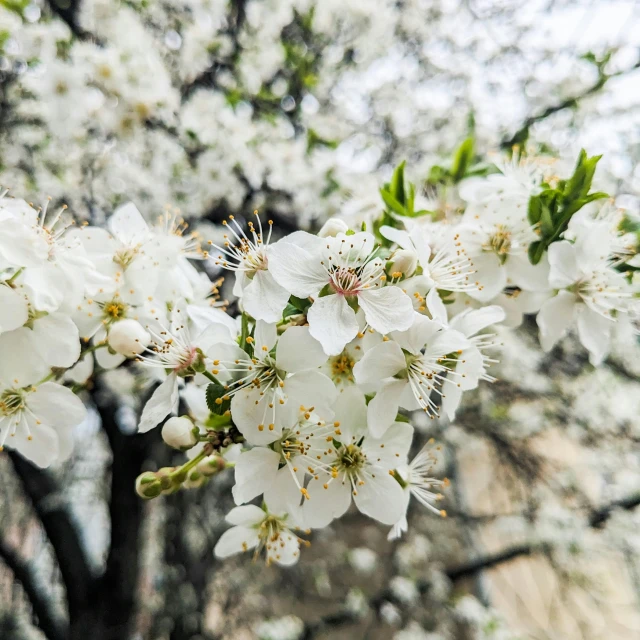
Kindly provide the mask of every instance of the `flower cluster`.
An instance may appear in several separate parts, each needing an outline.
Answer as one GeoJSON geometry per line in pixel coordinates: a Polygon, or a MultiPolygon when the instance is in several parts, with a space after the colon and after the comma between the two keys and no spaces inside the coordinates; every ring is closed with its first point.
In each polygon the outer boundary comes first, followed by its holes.
{"type": "Polygon", "coordinates": [[[343,217],[330,218],[315,235],[301,230],[279,238],[273,224],[255,212],[245,221],[229,216],[218,244],[191,233],[177,211],[168,209],[151,225],[131,203],[116,209],[105,228],[73,225],[64,209],[53,213],[5,196],[0,201],[0,385],[0,441],[43,467],[70,454],[72,427],[84,419],[83,403],[68,387],[80,392],[92,374],[123,365],[156,386],[140,414],[140,433],[161,426],[164,442],[189,456],[184,465],[141,474],[136,489],[145,499],[205,484],[209,478],[233,467],[235,508],[226,517],[234,527],[222,536],[215,550],[219,557],[250,549],[283,566],[295,563],[304,540],[299,532],[325,527],[351,507],[391,528],[390,538],[407,529],[407,511],[411,496],[434,513],[445,515],[440,503],[447,480],[432,477],[437,450],[430,442],[409,460],[415,432],[410,420],[414,411],[453,420],[465,392],[493,379],[489,370],[499,348],[497,325],[516,326],[526,314],[536,314],[543,348],[548,351],[574,326],[594,365],[606,358],[612,333],[620,322],[635,322],[638,314],[639,224],[612,205],[603,193],[591,190],[597,159],[581,154],[571,177],[560,178],[555,163],[518,153],[489,165],[477,163],[471,141],[465,141],[450,164],[435,168],[420,190],[406,180],[402,164],[383,187],[377,216],[354,229],[343,217]],[[220,281],[209,278],[223,269],[235,273],[233,310],[218,299],[220,281]]]}

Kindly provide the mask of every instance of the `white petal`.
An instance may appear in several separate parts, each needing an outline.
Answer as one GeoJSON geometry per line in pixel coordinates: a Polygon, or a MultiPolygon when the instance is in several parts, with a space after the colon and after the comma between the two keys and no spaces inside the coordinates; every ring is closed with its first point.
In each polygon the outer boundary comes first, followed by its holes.
{"type": "Polygon", "coordinates": [[[48,264],[38,268],[26,270],[24,276],[24,283],[30,290],[30,297],[35,307],[39,310],[50,312],[56,311],[62,304],[65,298],[65,294],[69,292],[69,285],[65,280],[61,271],[54,264],[48,264]]]}
{"type": "Polygon", "coordinates": [[[266,516],[265,512],[260,508],[255,505],[246,505],[233,508],[227,515],[225,519],[229,524],[247,526],[258,524],[264,520],[266,516]]]}
{"type": "Polygon", "coordinates": [[[230,335],[235,335],[237,332],[236,324],[233,318],[222,310],[208,306],[187,305],[187,313],[189,317],[194,323],[196,327],[195,335],[205,330],[211,323],[222,324],[226,326],[230,335]]]}
{"type": "Polygon", "coordinates": [[[310,335],[309,327],[291,326],[279,337],[276,352],[276,362],[278,367],[288,372],[293,373],[307,369],[315,369],[321,366],[327,361],[328,357],[324,352],[321,344],[310,335]]]}
{"type": "Polygon", "coordinates": [[[461,388],[454,384],[446,385],[446,393],[443,394],[442,401],[442,409],[447,417],[451,420],[455,419],[455,414],[460,404],[463,392],[461,388]]]}
{"type": "Polygon", "coordinates": [[[27,402],[29,409],[43,422],[52,426],[76,426],[86,418],[87,413],[83,402],[69,389],[53,382],[45,382],[28,395],[27,402]]]}
{"type": "Polygon", "coordinates": [[[456,316],[451,320],[450,327],[469,337],[473,336],[480,331],[491,325],[502,322],[505,318],[505,312],[503,308],[497,305],[491,305],[480,309],[464,311],[456,316]]]}
{"type": "Polygon", "coordinates": [[[60,313],[54,313],[36,320],[33,324],[33,339],[44,361],[50,366],[68,368],[74,365],[80,355],[80,341],[78,328],[69,317],[60,313]]]}
{"type": "Polygon", "coordinates": [[[0,334],[0,378],[8,387],[22,387],[36,382],[48,373],[49,369],[40,356],[34,343],[32,331],[24,326],[13,331],[0,334]]]}
{"type": "Polygon", "coordinates": [[[285,379],[284,390],[288,397],[287,404],[291,406],[296,412],[300,406],[315,407],[315,411],[321,418],[326,419],[332,416],[338,393],[333,381],[319,371],[311,370],[297,373],[285,379]]]}
{"type": "Polygon", "coordinates": [[[329,280],[327,273],[321,263],[321,259],[318,254],[312,253],[294,244],[278,242],[271,247],[269,253],[269,269],[275,280],[279,284],[290,293],[303,299],[309,296],[316,296],[329,280]]]}
{"type": "Polygon", "coordinates": [[[510,256],[506,264],[509,279],[517,286],[522,289],[528,291],[544,291],[550,289],[549,280],[550,265],[546,253],[537,265],[533,265],[526,254],[510,256]]]}
{"type": "Polygon", "coordinates": [[[374,438],[378,438],[382,437],[395,420],[398,412],[400,396],[407,385],[407,380],[394,380],[385,383],[375,396],[369,403],[367,410],[369,431],[374,438]]]}
{"type": "Polygon", "coordinates": [[[343,484],[341,478],[330,479],[330,481],[325,477],[319,476],[319,480],[312,479],[307,488],[309,495],[309,500],[305,500],[303,506],[305,527],[314,528],[322,528],[328,525],[333,519],[341,517],[347,510],[351,502],[351,486],[347,483],[343,484]],[[327,484],[327,489],[324,489],[324,484],[327,484]]]}
{"type": "Polygon", "coordinates": [[[257,320],[254,334],[256,357],[260,358],[272,350],[276,343],[277,339],[277,328],[275,324],[257,320]]]}
{"type": "Polygon", "coordinates": [[[560,291],[558,295],[546,301],[542,306],[536,318],[540,333],[540,339],[541,345],[544,351],[550,351],[557,341],[562,338],[574,320],[574,316],[576,303],[576,297],[571,293],[564,291],[560,291]]]}
{"type": "Polygon", "coordinates": [[[299,524],[302,520],[302,507],[301,502],[303,498],[299,485],[303,487],[305,474],[304,467],[300,462],[300,468],[295,472],[297,483],[294,477],[292,469],[286,465],[277,471],[273,481],[269,486],[263,486],[264,492],[264,500],[270,513],[283,516],[288,515],[290,524],[294,521],[299,524]]]}
{"type": "Polygon", "coordinates": [[[342,441],[347,443],[352,439],[358,439],[366,432],[367,424],[367,406],[363,393],[353,386],[345,388],[338,398],[335,403],[335,420],[340,423],[341,437],[342,441]]]}
{"type": "Polygon", "coordinates": [[[126,360],[126,356],[117,353],[113,354],[106,348],[102,348],[95,351],[95,358],[100,367],[107,370],[116,368],[126,360]]]}
{"type": "Polygon", "coordinates": [[[376,473],[374,478],[370,473],[366,478],[364,484],[357,487],[357,493],[354,497],[354,501],[359,511],[387,525],[393,525],[404,515],[403,490],[398,482],[386,472],[376,473]]]}
{"type": "Polygon", "coordinates": [[[562,288],[567,287],[577,282],[580,276],[577,264],[575,247],[568,241],[553,242],[548,249],[548,258],[550,266],[549,279],[549,283],[552,288],[562,288]]]}
{"type": "Polygon", "coordinates": [[[177,376],[171,373],[166,379],[155,391],[144,407],[140,420],[138,431],[142,433],[146,432],[157,426],[165,417],[174,411],[177,406],[179,397],[177,376]]]}
{"type": "Polygon", "coordinates": [[[144,242],[150,237],[150,233],[148,225],[134,204],[130,202],[117,208],[108,221],[108,226],[111,233],[122,243],[128,246],[133,246],[144,242]]]}
{"type": "Polygon", "coordinates": [[[0,333],[13,330],[19,328],[27,322],[28,318],[28,305],[26,297],[24,295],[8,286],[0,286],[0,333]]]}
{"type": "Polygon", "coordinates": [[[299,558],[299,547],[300,543],[298,537],[288,530],[285,530],[280,533],[279,538],[275,541],[267,543],[267,558],[282,566],[290,566],[298,562],[299,558]]]}
{"type": "Polygon", "coordinates": [[[214,553],[217,558],[226,558],[232,555],[255,548],[259,542],[259,538],[256,530],[248,527],[238,526],[225,531],[220,537],[214,548],[214,553]]]}
{"type": "Polygon", "coordinates": [[[400,288],[392,286],[363,291],[358,296],[358,301],[365,314],[365,318],[372,328],[383,335],[392,331],[402,331],[408,329],[413,322],[414,312],[411,300],[400,288]]]}
{"type": "Polygon", "coordinates": [[[40,468],[45,468],[49,466],[59,458],[59,442],[58,435],[54,429],[43,424],[31,428],[31,439],[29,439],[27,431],[23,428],[19,428],[16,432],[15,436],[7,438],[5,445],[17,451],[40,468]]]}
{"type": "Polygon", "coordinates": [[[473,257],[472,261],[476,273],[473,274],[472,279],[479,284],[479,289],[472,289],[468,291],[468,295],[473,298],[483,302],[489,301],[497,295],[505,288],[507,281],[507,271],[505,266],[501,264],[499,258],[493,253],[486,252],[473,257]]]}
{"type": "Polygon", "coordinates": [[[608,354],[610,349],[611,333],[614,323],[611,319],[606,318],[595,312],[585,305],[579,305],[577,316],[577,325],[579,338],[584,347],[590,352],[590,363],[597,367],[605,358],[608,354]]]}
{"type": "Polygon", "coordinates": [[[366,438],[363,444],[363,450],[373,459],[381,458],[386,471],[405,463],[411,444],[414,432],[413,428],[410,424],[403,422],[394,422],[381,438],[366,438]]]}
{"type": "Polygon", "coordinates": [[[281,436],[283,425],[293,425],[299,406],[289,399],[281,406],[276,399],[272,409],[268,406],[274,397],[270,394],[260,395],[260,389],[252,388],[247,391],[241,391],[233,395],[231,403],[231,412],[236,425],[248,442],[255,445],[264,446],[276,440],[281,436]],[[269,429],[269,424],[273,425],[273,429],[269,429]]]}
{"type": "Polygon", "coordinates": [[[380,232],[382,236],[394,242],[403,249],[413,249],[413,244],[410,235],[407,231],[384,225],[380,227],[380,232]]]}
{"type": "Polygon", "coordinates": [[[242,301],[243,306],[246,312],[256,319],[268,322],[276,322],[282,319],[282,314],[289,300],[289,292],[283,287],[276,282],[270,272],[261,270],[256,272],[253,278],[243,290],[242,301]]]}
{"type": "Polygon", "coordinates": [[[0,233],[0,256],[16,267],[34,268],[42,264],[47,258],[49,248],[45,237],[30,225],[26,225],[16,219],[5,219],[1,221],[2,233],[0,233]]]}
{"type": "Polygon", "coordinates": [[[407,331],[394,331],[390,335],[403,349],[415,355],[419,354],[426,344],[430,342],[442,329],[441,323],[431,319],[419,313],[414,312],[412,325],[407,331]]]}
{"type": "Polygon", "coordinates": [[[307,315],[311,335],[320,342],[327,355],[339,355],[347,343],[354,339],[358,332],[358,324],[355,313],[348,304],[344,296],[335,294],[316,299],[310,308],[307,315]]]}
{"type": "Polygon", "coordinates": [[[388,340],[389,341],[383,342],[367,351],[359,362],[357,362],[353,368],[353,372],[357,383],[361,384],[374,383],[394,375],[400,371],[406,368],[406,359],[400,346],[396,341],[388,340]]]}
{"type": "Polygon", "coordinates": [[[433,320],[444,325],[447,323],[448,316],[445,304],[439,294],[437,289],[433,287],[426,296],[426,306],[433,320]]]}
{"type": "Polygon", "coordinates": [[[279,454],[267,448],[258,447],[241,454],[236,462],[235,471],[235,484],[232,491],[236,504],[242,504],[261,494],[274,482],[280,458],[279,454]]]}

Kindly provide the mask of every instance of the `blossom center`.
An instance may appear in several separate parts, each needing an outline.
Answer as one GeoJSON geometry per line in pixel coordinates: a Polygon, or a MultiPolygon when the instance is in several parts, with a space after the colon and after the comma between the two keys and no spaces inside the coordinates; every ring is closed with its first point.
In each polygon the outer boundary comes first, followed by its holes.
{"type": "Polygon", "coordinates": [[[508,227],[504,225],[497,225],[493,234],[489,238],[486,248],[490,251],[494,252],[500,259],[504,261],[511,250],[512,244],[512,234],[508,227]]]}
{"type": "Polygon", "coordinates": [[[344,381],[348,381],[353,382],[353,369],[355,362],[345,351],[341,354],[330,358],[331,373],[333,381],[337,383],[344,381]]]}
{"type": "Polygon", "coordinates": [[[10,389],[3,392],[0,396],[0,412],[5,416],[9,416],[17,414],[25,408],[25,393],[21,390],[10,389]]]}
{"type": "Polygon", "coordinates": [[[362,283],[358,274],[354,268],[339,266],[330,274],[330,285],[336,293],[347,296],[357,295],[362,287],[362,283]]]}

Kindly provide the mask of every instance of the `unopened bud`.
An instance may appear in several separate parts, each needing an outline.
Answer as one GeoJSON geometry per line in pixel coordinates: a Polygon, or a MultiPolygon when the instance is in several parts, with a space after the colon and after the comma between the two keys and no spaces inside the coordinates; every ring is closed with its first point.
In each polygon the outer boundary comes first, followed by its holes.
{"type": "Polygon", "coordinates": [[[349,228],[347,224],[343,221],[339,219],[335,218],[331,218],[327,220],[320,230],[317,235],[320,237],[334,237],[338,235],[338,233],[346,233],[349,228]]]}
{"type": "Polygon", "coordinates": [[[184,451],[191,449],[198,442],[197,433],[197,429],[189,419],[184,417],[171,417],[164,425],[162,429],[162,438],[166,444],[176,449],[184,451]]]}
{"type": "Polygon", "coordinates": [[[199,473],[208,477],[215,475],[226,468],[226,462],[221,456],[213,455],[205,458],[199,462],[196,468],[199,473]]]}
{"type": "Polygon", "coordinates": [[[206,482],[207,478],[196,470],[193,470],[188,476],[183,485],[184,488],[191,489],[199,488],[206,482]]]}
{"type": "Polygon", "coordinates": [[[412,249],[399,249],[393,255],[390,269],[391,273],[400,272],[403,276],[408,277],[414,274],[416,270],[418,262],[417,254],[412,249]]]}
{"type": "Polygon", "coordinates": [[[142,353],[149,343],[151,339],[149,333],[136,320],[130,319],[123,319],[113,324],[110,329],[108,339],[108,344],[116,353],[130,357],[142,353]]]}
{"type": "Polygon", "coordinates": [[[160,495],[162,491],[161,482],[153,472],[146,472],[137,477],[135,486],[137,494],[141,497],[147,499],[151,499],[160,495]]]}

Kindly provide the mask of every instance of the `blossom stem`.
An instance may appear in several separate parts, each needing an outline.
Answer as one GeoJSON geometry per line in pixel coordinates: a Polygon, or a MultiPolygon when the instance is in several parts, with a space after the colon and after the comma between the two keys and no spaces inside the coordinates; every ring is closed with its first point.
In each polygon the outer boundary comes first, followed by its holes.
{"type": "Polygon", "coordinates": [[[213,383],[217,385],[222,386],[220,382],[213,374],[208,371],[204,370],[203,372],[202,370],[202,376],[203,375],[213,383]]]}
{"type": "Polygon", "coordinates": [[[24,268],[19,268],[6,282],[6,284],[11,285],[12,285],[19,275],[23,272],[24,268]]]}

